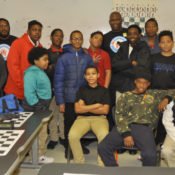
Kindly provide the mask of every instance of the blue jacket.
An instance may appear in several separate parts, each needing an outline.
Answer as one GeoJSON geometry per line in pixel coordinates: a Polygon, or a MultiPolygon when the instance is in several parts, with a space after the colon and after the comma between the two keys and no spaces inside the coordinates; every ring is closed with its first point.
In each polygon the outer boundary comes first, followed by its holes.
{"type": "Polygon", "coordinates": [[[80,50],[76,51],[72,49],[72,45],[64,50],[64,54],[60,56],[60,57],[57,63],[55,72],[54,81],[54,90],[56,99],[56,103],[57,105],[61,105],[67,103],[74,103],[77,90],[81,87],[81,86],[86,84],[84,77],[84,73],[85,69],[88,65],[92,65],[94,64],[92,59],[90,55],[86,54],[82,48],[80,50]]]}
{"type": "Polygon", "coordinates": [[[51,99],[51,86],[50,81],[48,77],[45,72],[41,69],[34,65],[32,66],[30,66],[24,73],[24,93],[25,99],[30,106],[34,105],[38,103],[40,99],[44,100],[48,100],[51,99]]]}

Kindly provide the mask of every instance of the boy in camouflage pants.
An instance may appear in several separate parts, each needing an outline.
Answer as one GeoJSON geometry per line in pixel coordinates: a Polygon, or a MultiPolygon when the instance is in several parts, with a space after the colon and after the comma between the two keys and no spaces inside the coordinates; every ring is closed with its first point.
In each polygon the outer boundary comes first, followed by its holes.
{"type": "Polygon", "coordinates": [[[118,166],[115,160],[114,153],[116,150],[120,149],[124,146],[132,148],[135,145],[141,151],[142,161],[143,166],[156,166],[156,147],[153,130],[156,129],[158,121],[158,113],[163,111],[168,103],[171,99],[171,95],[175,92],[174,90],[169,91],[163,90],[147,90],[150,84],[151,80],[151,75],[143,70],[136,73],[135,84],[136,86],[134,90],[123,93],[117,103],[115,115],[116,125],[108,135],[104,139],[98,146],[98,151],[103,161],[106,166],[118,166]]]}

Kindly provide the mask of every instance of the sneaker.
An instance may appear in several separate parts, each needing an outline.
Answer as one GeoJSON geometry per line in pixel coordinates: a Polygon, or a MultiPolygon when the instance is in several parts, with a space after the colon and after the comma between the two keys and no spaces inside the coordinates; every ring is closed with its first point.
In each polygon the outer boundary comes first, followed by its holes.
{"type": "Polygon", "coordinates": [[[65,139],[63,139],[60,137],[59,136],[59,141],[61,145],[65,146],[65,139]]]}
{"type": "Polygon", "coordinates": [[[39,157],[39,163],[45,164],[54,162],[54,158],[45,156],[46,155],[41,155],[43,156],[39,157]]]}
{"type": "Polygon", "coordinates": [[[88,148],[86,148],[83,144],[82,149],[84,154],[89,154],[90,152],[88,148]]]}
{"type": "Polygon", "coordinates": [[[47,146],[48,149],[54,149],[55,147],[58,143],[59,142],[54,141],[50,141],[47,146]]]}

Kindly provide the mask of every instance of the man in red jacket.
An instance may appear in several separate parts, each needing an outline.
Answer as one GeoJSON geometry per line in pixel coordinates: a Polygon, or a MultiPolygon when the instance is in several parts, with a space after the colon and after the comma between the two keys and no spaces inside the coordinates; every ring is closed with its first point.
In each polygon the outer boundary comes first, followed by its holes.
{"type": "Polygon", "coordinates": [[[12,43],[7,59],[7,65],[9,74],[8,77],[6,85],[4,89],[5,93],[8,94],[15,94],[15,96],[19,99],[23,99],[24,97],[24,89],[23,76],[24,72],[30,65],[30,63],[28,61],[28,52],[34,47],[39,47],[43,46],[39,43],[39,40],[41,36],[42,28],[42,24],[39,22],[35,20],[33,20],[28,23],[28,28],[27,33],[26,33],[21,37],[17,39],[12,43]]]}

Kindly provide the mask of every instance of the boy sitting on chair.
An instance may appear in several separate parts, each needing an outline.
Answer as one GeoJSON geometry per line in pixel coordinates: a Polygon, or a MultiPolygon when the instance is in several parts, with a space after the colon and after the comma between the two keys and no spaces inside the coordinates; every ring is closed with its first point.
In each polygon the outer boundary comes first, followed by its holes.
{"type": "Polygon", "coordinates": [[[156,166],[157,160],[156,151],[156,147],[153,130],[157,127],[158,119],[158,112],[162,112],[166,107],[170,99],[170,96],[174,94],[174,90],[167,91],[165,90],[147,90],[151,82],[151,75],[145,70],[139,69],[137,73],[134,81],[136,86],[134,90],[123,93],[119,99],[117,103],[115,114],[116,125],[113,129],[102,141],[98,146],[98,151],[106,167],[107,166],[118,166],[114,157],[114,153],[117,149],[121,149],[124,146],[131,148],[135,145],[141,152],[142,162],[143,166],[156,166]]]}
{"type": "MultiPolygon", "coordinates": [[[[75,111],[78,115],[71,128],[68,136],[69,140],[69,142],[73,155],[75,163],[84,163],[85,161],[82,149],[80,142],[80,140],[88,131],[92,130],[97,137],[98,141],[98,144],[108,133],[108,128],[109,130],[108,122],[105,116],[106,115],[107,115],[109,111],[110,101],[109,93],[107,89],[103,87],[98,85],[97,81],[99,77],[98,69],[95,66],[91,65],[93,66],[88,66],[86,67],[84,76],[85,78],[88,83],[88,85],[81,87],[78,91],[76,97],[75,107],[75,111]]],[[[99,156],[98,157],[98,163],[99,165],[103,165],[103,164],[99,156]]]]}

